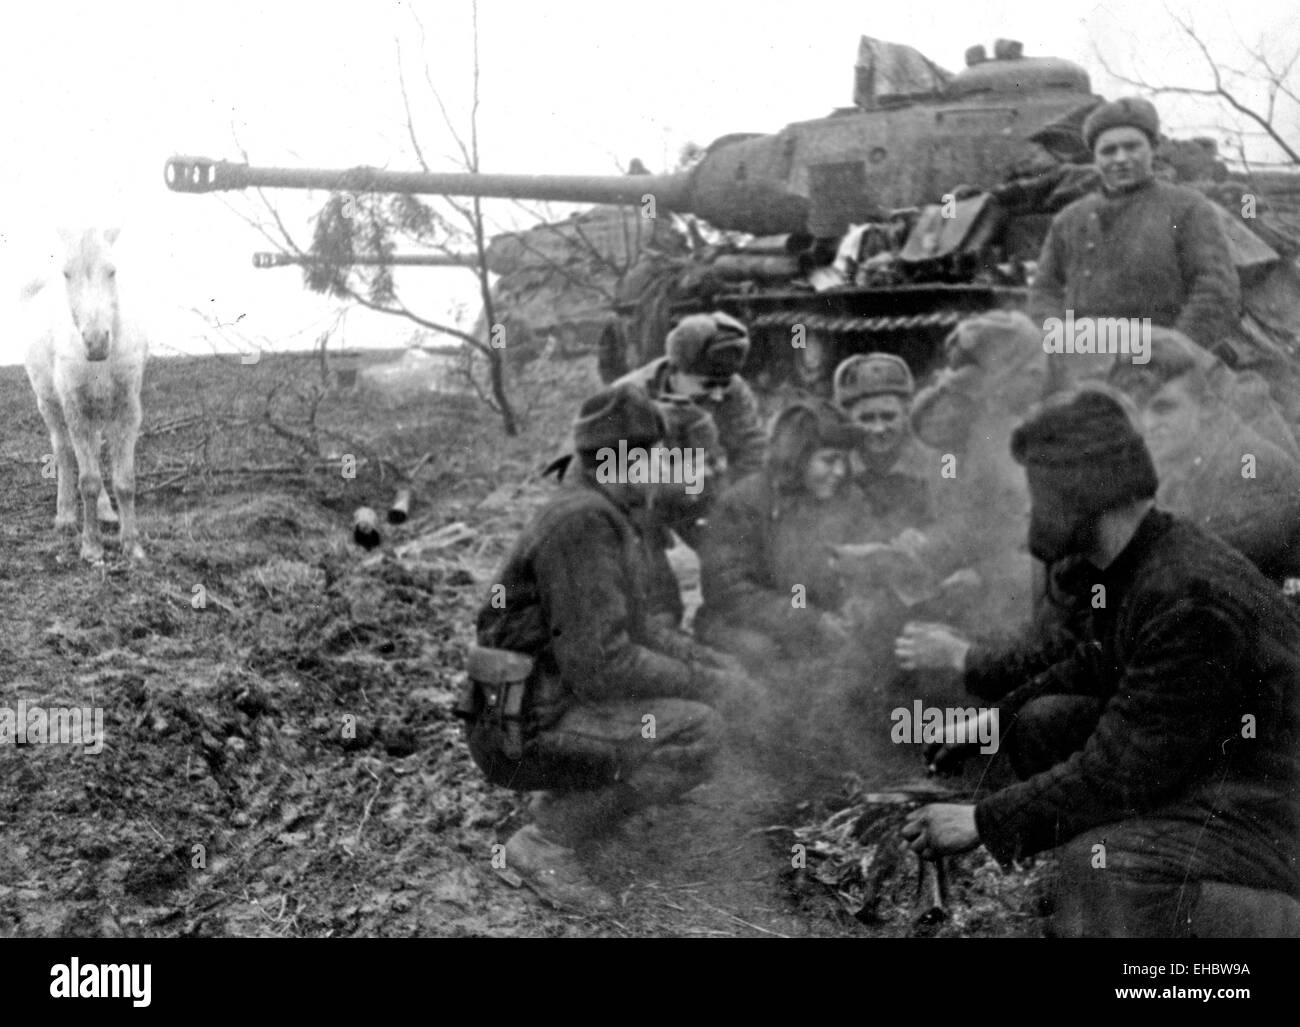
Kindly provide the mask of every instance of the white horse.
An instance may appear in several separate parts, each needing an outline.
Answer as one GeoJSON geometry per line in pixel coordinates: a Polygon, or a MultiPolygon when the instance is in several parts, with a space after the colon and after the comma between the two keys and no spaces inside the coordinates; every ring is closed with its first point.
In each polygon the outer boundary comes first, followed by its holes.
{"type": "Polygon", "coordinates": [[[57,468],[56,530],[75,531],[77,521],[73,485],[74,462],[83,510],[81,557],[93,563],[104,559],[99,522],[120,521],[121,551],[133,559],[144,559],[136,525],[134,451],[141,420],[141,383],[148,350],[144,333],[120,310],[116,268],[112,248],[119,231],[90,229],[77,233],[60,230],[65,253],[47,280],[30,282],[21,292],[22,321],[29,343],[25,365],[50,436],[57,468]],[[120,514],[115,515],[101,476],[100,451],[107,437],[113,484],[120,514]]]}

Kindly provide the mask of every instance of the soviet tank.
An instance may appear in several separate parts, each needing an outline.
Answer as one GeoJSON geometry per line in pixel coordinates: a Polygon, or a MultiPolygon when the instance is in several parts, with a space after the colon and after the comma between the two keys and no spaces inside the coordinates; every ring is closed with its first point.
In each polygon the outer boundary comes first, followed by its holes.
{"type": "MultiPolygon", "coordinates": [[[[624,206],[647,220],[679,215],[701,219],[717,232],[691,232],[691,248],[647,247],[620,281],[599,341],[601,374],[607,381],[662,352],[663,339],[676,318],[697,311],[721,308],[749,324],[753,345],[746,373],[762,386],[788,382],[823,392],[838,361],[854,352],[878,349],[898,353],[920,374],[932,366],[944,337],[959,320],[984,310],[1021,305],[1053,211],[1090,186],[1079,127],[1098,102],[1084,68],[1060,58],[1025,56],[1019,43],[999,40],[990,58],[981,46],[970,48],[963,71],[951,75],[911,48],[863,37],[855,70],[853,106],[767,134],[730,134],[713,142],[688,172],[615,176],[396,172],[368,168],[313,170],[261,167],[194,157],[172,157],[165,166],[166,185],[179,192],[272,187],[512,198],[624,206]]],[[[1235,186],[1208,144],[1193,140],[1166,162],[1174,176],[1229,194],[1235,186]]],[[[1291,257],[1244,229],[1239,266],[1285,266],[1294,280],[1291,257]]],[[[1294,357],[1293,318],[1274,312],[1266,331],[1271,344],[1294,357]]],[[[1291,280],[1269,303],[1300,311],[1300,292],[1291,280]]]]}

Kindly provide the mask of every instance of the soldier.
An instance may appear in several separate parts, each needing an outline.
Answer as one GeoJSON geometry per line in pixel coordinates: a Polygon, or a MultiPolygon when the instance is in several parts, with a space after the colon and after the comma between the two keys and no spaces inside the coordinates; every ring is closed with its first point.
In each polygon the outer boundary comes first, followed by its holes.
{"type": "Polygon", "coordinates": [[[689,465],[692,480],[682,488],[669,488],[655,498],[661,524],[670,529],[693,550],[698,550],[701,544],[711,506],[716,500],[724,482],[727,462],[722,450],[717,427],[711,415],[697,403],[675,397],[659,399],[658,406],[666,424],[665,448],[682,452],[682,461],[689,465]]]}
{"type": "Polygon", "coordinates": [[[630,474],[611,474],[607,461],[622,448],[629,454],[654,454],[664,435],[663,417],[641,389],[626,384],[604,390],[583,403],[574,426],[575,463],[581,472],[536,515],[514,544],[479,615],[477,642],[469,661],[470,682],[460,712],[467,720],[470,753],[491,782],[517,790],[539,792],[532,802],[533,822],[512,835],[504,847],[508,866],[545,897],[559,903],[594,910],[608,909],[611,899],[591,883],[576,857],[575,848],[642,807],[674,800],[709,777],[721,720],[710,704],[742,694],[749,684],[731,670],[735,664],[663,626],[650,592],[667,571],[661,547],[648,543],[652,493],[660,487],[630,474]]]}
{"type": "Polygon", "coordinates": [[[681,631],[684,621],[693,617],[700,604],[698,549],[707,531],[707,514],[720,488],[721,476],[714,462],[718,449],[717,431],[710,415],[689,400],[661,400],[656,404],[665,420],[665,449],[682,454],[681,461],[690,464],[690,482],[668,484],[655,495],[655,522],[648,535],[648,540],[664,552],[663,567],[669,570],[668,574],[659,573],[654,589],[655,616],[669,627],[681,631]]]}
{"type": "Polygon", "coordinates": [[[749,662],[759,664],[777,655],[809,653],[845,642],[848,626],[838,612],[847,595],[831,549],[836,544],[863,541],[862,497],[849,475],[851,455],[861,447],[864,431],[828,400],[810,399],[795,402],[780,413],[773,424],[766,468],[729,488],[716,504],[701,555],[701,581],[704,603],[695,620],[697,636],[709,645],[736,653],[749,662]]]}
{"type": "MultiPolygon", "coordinates": [[[[655,403],[665,423],[664,449],[681,469],[683,481],[669,483],[655,495],[656,530],[662,535],[670,529],[692,549],[698,549],[705,526],[709,506],[717,497],[725,477],[726,459],[721,450],[717,428],[710,414],[694,402],[677,396],[668,396],[655,403]]],[[[543,476],[553,475],[562,482],[574,458],[572,453],[565,453],[544,467],[543,476]]],[[[664,535],[663,547],[672,546],[672,539],[664,535]]]]}
{"type": "Polygon", "coordinates": [[[928,524],[932,516],[928,475],[934,475],[939,458],[925,449],[912,434],[909,412],[915,384],[906,362],[892,354],[876,352],[851,356],[838,366],[833,377],[833,401],[865,431],[864,443],[854,457],[854,480],[865,496],[872,513],[881,526],[880,538],[889,538],[905,528],[928,524]]]}
{"type": "Polygon", "coordinates": [[[1057,845],[1060,879],[1053,930],[1066,936],[1263,936],[1300,934],[1300,873],[1293,850],[1300,833],[1300,696],[1300,621],[1278,591],[1239,553],[1191,523],[1154,508],[1158,479],[1148,448],[1115,396],[1096,387],[1059,394],[1044,402],[1012,436],[1012,454],[1026,469],[1032,503],[1029,548],[1047,565],[1074,558],[1073,586],[1089,616],[1085,644],[966,670],[967,690],[1002,702],[1005,745],[1021,781],[972,805],[934,804],[919,809],[903,830],[915,850],[932,858],[984,846],[1003,864],[1057,845]]]}
{"type": "Polygon", "coordinates": [[[654,400],[673,395],[693,400],[714,418],[731,481],[736,481],[762,467],[765,439],[755,395],[739,373],[749,352],[750,342],[745,325],[723,312],[686,316],[667,336],[665,355],[624,376],[615,384],[632,383],[641,386],[654,400]]]}
{"type": "Polygon", "coordinates": [[[1042,249],[1030,296],[1029,313],[1038,324],[1072,310],[1074,318],[1151,318],[1155,325],[1175,328],[1210,350],[1229,336],[1239,314],[1239,283],[1224,233],[1211,202],[1194,190],[1153,177],[1154,148],[1158,135],[1158,116],[1153,104],[1139,98],[1125,98],[1097,106],[1084,123],[1083,136],[1095,159],[1104,188],[1070,204],[1054,218],[1042,249]]]}
{"type": "MultiPolygon", "coordinates": [[[[993,310],[960,323],[945,341],[946,365],[912,403],[912,427],[930,455],[928,480],[933,498],[933,521],[921,530],[909,525],[884,547],[866,547],[853,558],[860,576],[881,578],[901,558],[940,585],[949,578],[967,594],[960,604],[983,623],[1018,623],[1031,611],[1027,593],[1032,571],[1023,543],[1028,503],[1023,477],[1005,449],[1017,415],[1041,396],[1045,374],[1042,334],[1023,314],[993,310]]],[[[947,616],[959,616],[958,608],[951,608],[947,616]]]]}
{"type": "Polygon", "coordinates": [[[1287,427],[1266,396],[1254,398],[1239,387],[1238,377],[1215,358],[1175,331],[1157,329],[1153,334],[1151,360],[1145,365],[1117,364],[1110,381],[1138,401],[1148,442],[1161,480],[1160,507],[1188,519],[1223,539],[1279,584],[1300,575],[1300,466],[1286,447],[1292,441],[1287,427]],[[1252,398],[1264,400],[1253,411],[1248,404],[1252,398]]]}

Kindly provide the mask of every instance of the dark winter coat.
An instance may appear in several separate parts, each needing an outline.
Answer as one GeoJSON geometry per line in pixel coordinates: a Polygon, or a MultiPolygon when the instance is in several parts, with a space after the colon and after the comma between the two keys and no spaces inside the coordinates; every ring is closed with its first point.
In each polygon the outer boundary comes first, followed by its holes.
{"type": "Polygon", "coordinates": [[[1048,317],[1064,318],[1066,309],[1072,310],[1076,320],[1083,317],[1151,318],[1154,324],[1176,329],[1209,349],[1226,340],[1239,318],[1240,286],[1224,233],[1211,202],[1192,189],[1153,179],[1133,190],[1115,194],[1091,193],[1069,205],[1054,218],[1041,252],[1029,302],[1029,316],[1039,325],[1048,317]]]}
{"type": "Polygon", "coordinates": [[[909,437],[904,444],[898,458],[889,470],[881,472],[864,467],[855,474],[854,481],[866,501],[866,511],[876,527],[864,541],[887,541],[906,528],[923,529],[935,519],[931,484],[939,477],[941,455],[924,446],[913,437],[909,437]]]}
{"type": "Polygon", "coordinates": [[[691,662],[694,648],[686,639],[657,625],[653,614],[667,612],[679,621],[682,604],[660,540],[645,510],[630,513],[614,503],[604,491],[580,475],[540,511],[519,536],[494,581],[504,590],[491,589],[477,620],[478,644],[525,653],[537,659],[536,679],[526,714],[530,731],[544,729],[577,703],[657,697],[708,698],[709,677],[691,662]]]}
{"type": "Polygon", "coordinates": [[[695,618],[697,625],[723,626],[759,632],[784,646],[815,644],[817,614],[837,611],[846,597],[844,582],[831,565],[832,545],[862,542],[870,520],[864,517],[865,499],[851,483],[837,497],[821,503],[806,493],[779,492],[772,486],[768,471],[749,476],[724,493],[715,506],[700,553],[703,605],[695,618]]]}
{"type": "MultiPolygon", "coordinates": [[[[980,840],[1003,863],[1062,843],[1091,828],[1153,812],[1172,803],[1192,801],[1240,828],[1246,843],[1292,854],[1300,828],[1300,621],[1275,587],[1239,553],[1196,526],[1160,511],[1152,511],[1111,567],[1077,580],[1088,596],[1096,583],[1105,586],[1104,609],[1089,608],[1088,640],[1036,678],[1007,695],[1007,706],[1017,708],[1038,695],[1093,695],[1106,703],[1087,745],[1061,764],[987,797],[975,807],[980,840]]],[[[997,668],[984,666],[979,690],[997,694],[997,668]]],[[[1034,661],[1022,658],[1007,673],[1024,673],[1034,661]]]]}

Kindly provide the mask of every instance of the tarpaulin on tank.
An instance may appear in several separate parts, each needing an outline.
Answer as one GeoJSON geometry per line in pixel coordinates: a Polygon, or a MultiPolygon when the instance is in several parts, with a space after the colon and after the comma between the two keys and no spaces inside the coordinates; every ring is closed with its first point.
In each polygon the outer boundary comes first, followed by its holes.
{"type": "Polygon", "coordinates": [[[1271,263],[1279,259],[1279,253],[1241,224],[1241,220],[1216,203],[1211,206],[1217,214],[1229,248],[1234,266],[1241,270],[1271,263]]]}
{"type": "Polygon", "coordinates": [[[872,108],[903,100],[936,95],[943,92],[952,76],[912,47],[861,36],[855,72],[854,103],[859,107],[872,108]]]}

